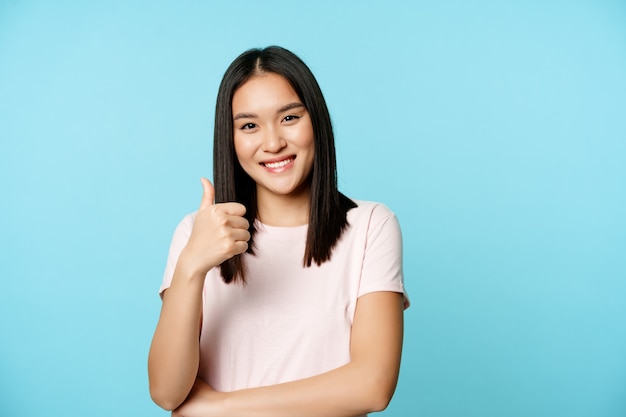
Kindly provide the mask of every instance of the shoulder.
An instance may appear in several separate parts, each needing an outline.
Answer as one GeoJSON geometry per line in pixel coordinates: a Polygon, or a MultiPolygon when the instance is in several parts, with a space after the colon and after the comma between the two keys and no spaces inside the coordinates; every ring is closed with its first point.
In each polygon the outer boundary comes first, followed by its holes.
{"type": "Polygon", "coordinates": [[[189,213],[184,216],[180,223],[182,225],[189,226],[193,226],[197,213],[197,211],[195,211],[190,213],[189,213]]]}
{"type": "Polygon", "coordinates": [[[187,238],[190,236],[193,226],[197,211],[186,214],[178,224],[175,230],[174,234],[174,238],[187,238]]]}
{"type": "Polygon", "coordinates": [[[389,221],[397,222],[395,214],[388,207],[381,203],[377,202],[352,199],[352,200],[357,206],[349,211],[348,210],[347,216],[348,224],[357,224],[362,222],[366,222],[371,226],[389,221]]]}

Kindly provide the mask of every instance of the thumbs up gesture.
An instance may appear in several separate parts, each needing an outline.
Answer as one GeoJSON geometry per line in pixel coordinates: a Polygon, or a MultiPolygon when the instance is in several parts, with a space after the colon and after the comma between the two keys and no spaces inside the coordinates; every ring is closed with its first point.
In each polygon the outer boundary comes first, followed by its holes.
{"type": "Polygon", "coordinates": [[[245,252],[248,248],[248,242],[250,238],[249,223],[245,217],[246,209],[242,204],[234,202],[214,204],[215,190],[209,179],[201,178],[203,189],[203,194],[200,206],[196,215],[190,238],[184,250],[184,257],[190,272],[204,276],[209,270],[234,256],[245,252]]]}

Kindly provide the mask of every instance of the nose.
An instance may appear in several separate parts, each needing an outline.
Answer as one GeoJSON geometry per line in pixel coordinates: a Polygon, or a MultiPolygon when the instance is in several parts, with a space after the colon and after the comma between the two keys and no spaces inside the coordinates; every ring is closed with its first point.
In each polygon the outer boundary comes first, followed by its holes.
{"type": "Polygon", "coordinates": [[[282,136],[279,129],[269,128],[270,129],[265,129],[262,146],[263,151],[270,153],[276,153],[283,149],[286,145],[286,142],[282,136]]]}

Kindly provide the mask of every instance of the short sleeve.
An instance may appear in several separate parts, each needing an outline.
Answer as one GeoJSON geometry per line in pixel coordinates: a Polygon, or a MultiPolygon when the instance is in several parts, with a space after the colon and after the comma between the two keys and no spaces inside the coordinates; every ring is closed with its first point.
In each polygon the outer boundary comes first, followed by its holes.
{"type": "Polygon", "coordinates": [[[402,236],[400,226],[395,214],[383,205],[376,205],[372,211],[367,234],[360,285],[358,296],[377,291],[389,291],[402,293],[404,297],[404,308],[409,308],[410,302],[404,287],[402,243],[402,236]]]}
{"type": "Polygon", "coordinates": [[[171,241],[166,265],[161,286],[158,293],[162,294],[164,290],[170,287],[176,265],[181,252],[186,245],[191,234],[193,224],[194,214],[189,214],[180,222],[175,230],[171,241]]]}

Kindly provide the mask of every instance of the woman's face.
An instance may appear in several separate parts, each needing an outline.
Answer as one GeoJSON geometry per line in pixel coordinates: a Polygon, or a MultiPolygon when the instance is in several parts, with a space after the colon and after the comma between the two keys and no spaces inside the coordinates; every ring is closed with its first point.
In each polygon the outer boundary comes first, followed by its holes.
{"type": "Polygon", "coordinates": [[[252,77],[235,91],[232,102],[234,145],[238,160],[244,170],[257,183],[257,199],[273,196],[294,196],[309,192],[309,176],[312,169],[314,157],[314,135],[309,113],[287,80],[277,73],[264,73],[252,77]]]}

